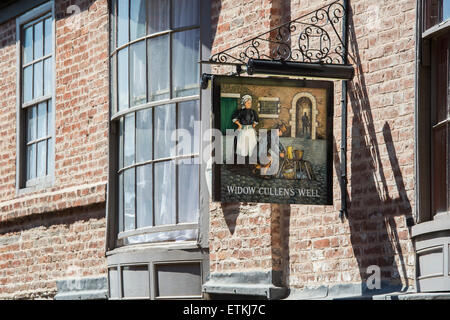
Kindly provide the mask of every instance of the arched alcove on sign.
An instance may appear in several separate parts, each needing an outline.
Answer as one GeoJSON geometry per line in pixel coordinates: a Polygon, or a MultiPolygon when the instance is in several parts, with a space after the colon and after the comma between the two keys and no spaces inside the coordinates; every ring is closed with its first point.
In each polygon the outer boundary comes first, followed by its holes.
{"type": "Polygon", "coordinates": [[[308,98],[311,102],[312,106],[311,135],[311,139],[314,140],[316,139],[317,121],[316,122],[318,112],[317,107],[317,102],[315,98],[311,93],[306,92],[302,92],[295,95],[292,101],[291,109],[290,111],[291,115],[291,119],[290,123],[291,127],[291,137],[295,138],[297,129],[297,103],[300,99],[304,97],[308,98]]]}

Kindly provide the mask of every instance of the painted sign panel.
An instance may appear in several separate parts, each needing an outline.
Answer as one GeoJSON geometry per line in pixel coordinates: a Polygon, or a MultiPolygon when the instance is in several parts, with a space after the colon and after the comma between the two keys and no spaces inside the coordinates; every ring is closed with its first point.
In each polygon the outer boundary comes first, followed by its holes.
{"type": "Polygon", "coordinates": [[[215,137],[216,143],[213,171],[213,201],[228,202],[249,202],[324,205],[332,205],[332,154],[333,82],[327,81],[298,80],[274,78],[261,78],[222,76],[214,76],[213,81],[213,104],[214,126],[220,137],[215,137]]]}

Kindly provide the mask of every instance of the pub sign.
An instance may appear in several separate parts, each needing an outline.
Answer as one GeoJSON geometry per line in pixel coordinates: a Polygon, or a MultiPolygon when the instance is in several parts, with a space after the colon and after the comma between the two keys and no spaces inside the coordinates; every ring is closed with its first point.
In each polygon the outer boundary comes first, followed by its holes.
{"type": "Polygon", "coordinates": [[[333,81],[299,80],[276,78],[263,78],[232,76],[214,76],[212,83],[213,121],[216,134],[215,139],[219,146],[214,152],[213,177],[213,200],[221,202],[245,202],[326,205],[332,204],[332,157],[333,81]]]}

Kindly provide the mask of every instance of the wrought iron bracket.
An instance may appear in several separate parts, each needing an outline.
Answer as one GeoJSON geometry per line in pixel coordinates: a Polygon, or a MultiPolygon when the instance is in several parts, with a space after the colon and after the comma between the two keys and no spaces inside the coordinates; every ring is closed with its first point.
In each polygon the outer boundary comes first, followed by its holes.
{"type": "Polygon", "coordinates": [[[225,64],[232,65],[246,65],[249,59],[262,59],[282,61],[302,62],[332,64],[345,64],[347,52],[345,42],[339,30],[344,22],[346,15],[346,11],[345,4],[341,4],[342,0],[338,0],[307,14],[279,26],[211,56],[209,63],[225,64]]]}

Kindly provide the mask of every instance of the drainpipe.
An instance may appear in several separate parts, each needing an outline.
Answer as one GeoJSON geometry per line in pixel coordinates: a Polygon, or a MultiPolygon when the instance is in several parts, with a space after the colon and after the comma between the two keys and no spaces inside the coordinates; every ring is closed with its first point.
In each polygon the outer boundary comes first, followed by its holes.
{"type": "MultiPolygon", "coordinates": [[[[347,206],[347,104],[348,80],[342,80],[341,106],[342,110],[341,117],[342,122],[341,145],[341,174],[340,178],[341,192],[341,203],[340,218],[348,217],[347,206]]],[[[348,54],[348,11],[349,5],[348,0],[343,0],[343,6],[344,10],[343,15],[342,31],[343,53],[343,62],[345,66],[348,62],[347,56],[348,54]]]]}

